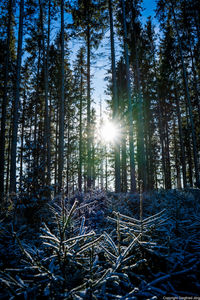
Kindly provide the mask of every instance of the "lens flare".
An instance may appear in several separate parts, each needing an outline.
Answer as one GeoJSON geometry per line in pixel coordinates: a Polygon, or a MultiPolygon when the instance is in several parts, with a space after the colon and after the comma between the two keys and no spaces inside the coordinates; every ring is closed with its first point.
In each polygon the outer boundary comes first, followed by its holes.
{"type": "Polygon", "coordinates": [[[119,129],[116,124],[112,123],[114,122],[106,121],[108,122],[104,123],[101,129],[101,135],[102,139],[106,142],[114,142],[120,137],[120,133],[119,129]]]}

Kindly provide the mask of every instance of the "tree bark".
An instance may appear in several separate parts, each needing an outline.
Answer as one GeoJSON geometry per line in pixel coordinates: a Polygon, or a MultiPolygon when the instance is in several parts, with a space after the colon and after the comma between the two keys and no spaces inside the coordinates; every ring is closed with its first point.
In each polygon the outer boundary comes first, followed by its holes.
{"type": "MultiPolygon", "coordinates": [[[[91,107],[90,82],[90,58],[91,54],[90,51],[91,49],[90,45],[91,41],[90,32],[90,25],[88,24],[87,27],[87,188],[88,190],[91,189],[91,185],[92,177],[91,179],[92,173],[91,175],[92,170],[91,161],[91,107]]],[[[88,23],[89,23],[89,15],[88,17],[88,23]]]]}
{"type": "Polygon", "coordinates": [[[4,180],[5,160],[5,142],[6,122],[7,111],[8,99],[8,89],[9,69],[10,49],[10,42],[11,28],[12,8],[12,0],[9,0],[8,5],[8,13],[7,34],[6,50],[5,63],[5,72],[4,87],[4,91],[2,105],[1,129],[0,140],[0,200],[3,200],[4,194],[4,180]]]}
{"type": "Polygon", "coordinates": [[[81,66],[81,72],[80,77],[81,75],[80,86],[80,102],[79,119],[79,162],[78,179],[78,185],[80,193],[82,190],[82,117],[83,99],[83,66],[81,66]]]}
{"type": "Polygon", "coordinates": [[[58,164],[58,192],[61,192],[61,190],[63,186],[63,176],[64,156],[64,0],[61,0],[61,96],[59,106],[59,137],[58,164]]]}
{"type": "MultiPolygon", "coordinates": [[[[113,17],[112,4],[112,0],[109,0],[109,7],[110,27],[110,34],[111,52],[112,72],[112,86],[113,106],[113,120],[114,124],[119,124],[119,114],[118,109],[119,105],[118,102],[117,89],[116,74],[115,55],[114,39],[113,24],[113,17]]],[[[115,190],[118,194],[121,190],[120,165],[120,146],[119,141],[115,141],[114,145],[115,165],[115,190]]]]}
{"type": "Polygon", "coordinates": [[[20,12],[19,23],[18,40],[17,61],[16,78],[15,97],[14,102],[13,117],[12,132],[11,153],[11,158],[10,179],[10,193],[14,192],[15,194],[16,192],[16,166],[17,146],[17,142],[18,122],[18,117],[19,119],[18,113],[20,93],[21,69],[22,52],[23,32],[24,7],[24,0],[20,0],[20,12]]]}
{"type": "Polygon", "coordinates": [[[178,126],[179,134],[180,152],[181,163],[182,169],[183,182],[183,186],[185,189],[187,185],[186,170],[186,164],[185,153],[185,149],[183,141],[183,136],[182,123],[180,107],[179,98],[178,98],[176,82],[176,77],[175,80],[175,94],[176,108],[178,119],[178,126]]]}
{"type": "Polygon", "coordinates": [[[130,191],[135,193],[136,189],[135,170],[135,163],[134,152],[133,133],[133,119],[132,104],[131,93],[130,78],[129,63],[129,59],[127,41],[127,33],[126,20],[125,9],[124,0],[121,0],[122,5],[123,25],[124,37],[123,35],[124,43],[125,58],[126,72],[127,91],[128,97],[128,103],[129,123],[129,141],[130,161],[130,166],[131,184],[130,191]]]}
{"type": "Polygon", "coordinates": [[[44,160],[45,164],[44,168],[46,169],[47,167],[47,174],[45,179],[45,183],[48,187],[50,184],[51,179],[50,168],[50,132],[49,111],[48,97],[49,91],[48,75],[49,51],[49,45],[50,25],[50,0],[49,2],[48,23],[48,33],[47,44],[47,48],[46,50],[45,43],[44,31],[43,16],[43,5],[40,0],[39,0],[40,14],[40,18],[41,32],[42,40],[43,58],[44,76],[44,80],[45,100],[45,107],[44,128],[44,150],[45,148],[44,155],[44,160]]]}

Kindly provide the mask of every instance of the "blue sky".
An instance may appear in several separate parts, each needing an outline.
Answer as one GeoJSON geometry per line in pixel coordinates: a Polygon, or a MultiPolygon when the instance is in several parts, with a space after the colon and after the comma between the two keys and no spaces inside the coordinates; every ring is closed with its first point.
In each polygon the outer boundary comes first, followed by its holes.
{"type": "Polygon", "coordinates": [[[155,14],[154,9],[155,11],[156,5],[156,1],[154,0],[143,0],[143,6],[145,9],[143,13],[144,18],[145,20],[148,16],[152,16],[152,18],[155,14]]]}
{"type": "MultiPolygon", "coordinates": [[[[94,59],[92,65],[92,73],[94,77],[93,76],[92,82],[92,86],[94,90],[92,94],[92,98],[94,99],[96,109],[98,110],[99,104],[100,99],[102,99],[104,111],[106,108],[105,99],[109,96],[106,96],[104,92],[106,88],[106,83],[104,79],[106,75],[106,69],[107,71],[110,67],[110,63],[109,59],[110,53],[109,36],[109,32],[108,31],[107,35],[96,53],[102,53],[106,56],[105,57],[94,59]],[[104,68],[100,69],[99,70],[98,66],[104,66],[104,68]]],[[[148,17],[151,16],[155,25],[156,25],[155,15],[156,1],[157,0],[143,0],[143,4],[144,12],[143,10],[141,19],[143,23],[145,23],[148,17]]],[[[121,54],[121,49],[119,49],[118,45],[117,40],[115,40],[116,56],[116,60],[121,54]]]]}

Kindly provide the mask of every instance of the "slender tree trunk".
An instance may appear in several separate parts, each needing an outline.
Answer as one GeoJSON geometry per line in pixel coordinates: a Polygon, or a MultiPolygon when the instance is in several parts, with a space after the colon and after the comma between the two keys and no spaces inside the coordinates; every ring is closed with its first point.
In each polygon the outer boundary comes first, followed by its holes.
{"type": "MultiPolygon", "coordinates": [[[[161,149],[161,155],[162,165],[163,183],[163,187],[165,187],[165,172],[166,174],[165,167],[165,159],[164,142],[164,137],[163,132],[164,128],[163,123],[163,115],[161,103],[160,98],[161,100],[160,92],[158,86],[156,86],[157,95],[158,95],[157,99],[158,107],[158,114],[157,112],[158,118],[158,130],[160,139],[161,149]]],[[[156,64],[155,59],[153,63],[153,67],[154,73],[156,78],[158,78],[158,76],[156,68],[156,64]]],[[[153,54],[153,45],[151,45],[151,48],[153,54]]],[[[158,179],[156,183],[157,189],[158,187],[158,179]]],[[[157,175],[156,178],[157,180],[157,175]]]]}
{"type": "Polygon", "coordinates": [[[58,156],[59,154],[58,163],[58,190],[60,193],[63,186],[63,176],[64,156],[64,0],[61,0],[61,97],[59,105],[59,151],[58,156]]]}
{"type": "Polygon", "coordinates": [[[81,70],[80,91],[80,102],[79,119],[79,162],[78,179],[78,184],[79,190],[81,193],[82,189],[82,116],[83,98],[83,68],[81,65],[81,70]]]}
{"type": "MultiPolygon", "coordinates": [[[[146,161],[144,145],[144,131],[143,110],[143,102],[141,90],[141,83],[140,68],[139,64],[138,45],[138,39],[136,38],[136,34],[134,29],[133,27],[134,33],[135,53],[136,77],[136,85],[138,108],[138,138],[137,136],[138,142],[138,171],[138,181],[142,180],[142,190],[144,191],[146,188],[147,174],[146,165],[146,161]]],[[[136,5],[134,1],[133,0],[132,11],[132,22],[134,25],[134,6],[136,5]]]]}
{"type": "Polygon", "coordinates": [[[177,189],[181,189],[181,179],[180,168],[179,153],[178,149],[177,140],[176,128],[175,117],[173,120],[173,136],[174,152],[175,163],[176,177],[176,186],[179,188],[177,189]]]}
{"type": "Polygon", "coordinates": [[[194,80],[193,79],[194,90],[195,98],[197,106],[198,111],[199,123],[200,125],[200,106],[199,95],[198,91],[199,89],[197,77],[197,73],[195,68],[194,57],[192,51],[191,45],[191,41],[190,41],[189,37],[188,37],[190,45],[190,52],[192,67],[193,76],[194,80]]]}
{"type": "Polygon", "coordinates": [[[47,96],[47,100],[45,102],[46,109],[45,109],[47,129],[46,128],[47,138],[47,185],[51,185],[51,115],[49,111],[49,67],[49,55],[50,39],[51,19],[51,0],[49,0],[48,11],[48,25],[47,42],[46,61],[46,80],[45,82],[46,88],[45,88],[47,96]]]}
{"type": "Polygon", "coordinates": [[[185,153],[185,149],[183,141],[183,136],[182,123],[180,107],[179,98],[178,98],[176,82],[176,76],[174,80],[175,82],[175,95],[176,107],[178,119],[179,138],[180,146],[180,154],[182,170],[183,182],[183,186],[185,189],[187,185],[186,170],[186,164],[185,153]]]}
{"type": "Polygon", "coordinates": [[[41,63],[41,48],[40,43],[39,41],[38,46],[39,50],[37,66],[37,72],[36,93],[35,98],[34,117],[34,145],[33,158],[35,167],[34,178],[34,183],[37,190],[38,185],[39,175],[39,160],[38,141],[39,134],[38,125],[38,108],[39,90],[39,78],[41,63]]]}
{"type": "Polygon", "coordinates": [[[165,157],[164,140],[163,132],[164,130],[163,122],[162,118],[163,120],[163,115],[160,102],[160,99],[158,99],[158,119],[159,129],[160,137],[161,149],[162,163],[163,179],[163,187],[165,187],[165,182],[166,170],[165,157]]]}
{"type": "Polygon", "coordinates": [[[9,190],[9,182],[10,166],[10,156],[11,142],[12,136],[11,138],[12,128],[10,125],[9,132],[8,144],[7,157],[7,163],[6,178],[6,187],[5,191],[6,193],[7,194],[9,190]]]}
{"type": "Polygon", "coordinates": [[[56,116],[56,130],[55,145],[55,163],[54,167],[55,169],[54,173],[55,171],[54,181],[55,187],[54,192],[54,196],[56,195],[57,191],[57,178],[58,162],[58,135],[59,119],[59,110],[57,107],[56,116]]]}
{"type": "Polygon", "coordinates": [[[70,188],[70,176],[69,172],[70,162],[70,152],[69,154],[70,146],[70,126],[69,115],[69,111],[68,113],[68,121],[67,136],[67,163],[66,178],[66,193],[69,194],[71,189],[70,188]]]}
{"type": "MultiPolygon", "coordinates": [[[[89,190],[91,187],[91,174],[92,170],[91,161],[91,107],[90,82],[90,58],[91,54],[90,52],[91,44],[90,46],[91,41],[90,32],[90,26],[88,23],[87,28],[87,189],[89,190]]],[[[89,15],[88,18],[89,20],[89,15]]]]}
{"type": "MultiPolygon", "coordinates": [[[[112,0],[109,0],[109,7],[110,27],[110,34],[111,52],[112,72],[112,86],[113,106],[113,118],[114,124],[119,124],[119,114],[118,109],[119,105],[118,102],[117,89],[116,74],[115,55],[114,37],[113,26],[113,17],[112,4],[112,0]]],[[[116,141],[114,145],[115,165],[115,190],[118,194],[121,190],[121,186],[120,169],[120,145],[119,141],[116,141]]]]}
{"type": "Polygon", "coordinates": [[[191,130],[189,121],[188,110],[187,103],[186,105],[186,122],[187,126],[185,134],[185,141],[187,153],[188,165],[189,182],[191,187],[193,186],[193,165],[191,149],[191,130]]]}
{"type": "Polygon", "coordinates": [[[181,60],[183,75],[184,84],[185,88],[187,102],[189,113],[190,122],[191,126],[192,136],[193,149],[194,163],[195,174],[196,182],[197,187],[200,187],[199,169],[198,166],[198,154],[197,150],[196,133],[194,125],[193,114],[192,109],[192,105],[189,91],[188,80],[187,72],[185,66],[183,55],[182,46],[181,40],[178,28],[176,17],[174,9],[173,2],[171,8],[172,8],[172,12],[174,20],[175,27],[177,35],[179,48],[181,60]]]}
{"type": "Polygon", "coordinates": [[[165,160],[166,158],[165,165],[165,172],[166,170],[165,179],[165,188],[167,189],[171,189],[171,163],[170,158],[169,141],[169,124],[167,120],[168,118],[166,104],[165,106],[164,122],[165,126],[165,140],[164,138],[165,144],[165,160]]]}
{"type": "Polygon", "coordinates": [[[144,145],[144,133],[143,114],[143,104],[141,90],[140,86],[141,86],[140,74],[140,70],[139,66],[138,57],[137,42],[135,37],[136,51],[136,74],[137,72],[136,78],[137,78],[136,82],[137,90],[137,95],[139,107],[138,114],[138,142],[139,150],[138,148],[139,159],[138,164],[139,172],[137,173],[141,174],[141,178],[137,178],[140,180],[142,180],[142,190],[144,191],[146,188],[146,163],[144,145]]]}
{"type": "Polygon", "coordinates": [[[20,12],[19,23],[18,40],[17,61],[16,78],[15,97],[13,105],[14,105],[13,114],[12,134],[11,151],[11,159],[10,180],[10,192],[16,192],[16,166],[17,146],[17,142],[18,122],[18,110],[19,106],[20,90],[20,84],[21,78],[20,74],[21,70],[22,50],[23,32],[23,28],[24,8],[24,0],[20,0],[20,12]]]}
{"type": "Polygon", "coordinates": [[[130,166],[131,184],[130,191],[135,193],[136,189],[135,170],[134,148],[133,137],[133,117],[132,106],[131,93],[130,78],[129,63],[129,59],[127,41],[127,33],[126,20],[125,9],[124,0],[121,0],[122,6],[123,21],[123,25],[124,37],[123,35],[124,41],[125,60],[126,70],[126,78],[127,86],[128,102],[129,122],[129,141],[130,161],[130,166]]]}
{"type": "Polygon", "coordinates": [[[105,161],[105,189],[107,192],[108,188],[108,164],[107,149],[105,145],[105,156],[106,154],[105,161]]]}
{"type": "MultiPolygon", "coordinates": [[[[101,191],[104,187],[103,172],[104,158],[103,147],[101,144],[100,149],[100,160],[101,158],[100,167],[100,185],[101,191]]],[[[100,98],[100,127],[101,129],[103,124],[102,111],[102,103],[100,98]]]]}
{"type": "Polygon", "coordinates": [[[20,160],[20,192],[22,192],[22,184],[23,168],[23,159],[24,143],[24,131],[25,115],[25,109],[26,99],[25,88],[24,91],[24,96],[23,103],[22,118],[22,122],[21,127],[22,125],[21,134],[21,143],[20,160]]]}
{"type": "Polygon", "coordinates": [[[50,129],[48,100],[49,88],[48,79],[48,75],[49,49],[49,45],[50,25],[50,0],[49,3],[48,24],[48,30],[47,49],[46,49],[45,45],[44,29],[43,20],[43,5],[40,0],[39,0],[40,14],[40,18],[41,32],[42,38],[43,58],[44,76],[44,80],[45,100],[45,107],[44,128],[44,149],[45,147],[44,156],[45,165],[44,168],[48,167],[47,168],[47,176],[45,182],[48,186],[50,185],[50,181],[51,177],[50,172],[50,129]]]}
{"type": "Polygon", "coordinates": [[[94,190],[95,187],[96,176],[95,167],[95,151],[94,140],[93,138],[92,147],[92,186],[94,190]]]}
{"type": "Polygon", "coordinates": [[[125,132],[122,138],[122,192],[127,192],[127,167],[126,150],[126,139],[125,132]]]}
{"type": "Polygon", "coordinates": [[[1,115],[2,115],[1,120],[1,124],[0,145],[0,200],[3,200],[4,194],[4,180],[5,160],[5,142],[6,122],[7,111],[8,99],[8,89],[9,69],[10,49],[10,40],[11,28],[12,8],[12,0],[9,0],[8,5],[8,13],[7,34],[6,50],[5,65],[5,72],[4,87],[4,91],[2,105],[1,115]]]}

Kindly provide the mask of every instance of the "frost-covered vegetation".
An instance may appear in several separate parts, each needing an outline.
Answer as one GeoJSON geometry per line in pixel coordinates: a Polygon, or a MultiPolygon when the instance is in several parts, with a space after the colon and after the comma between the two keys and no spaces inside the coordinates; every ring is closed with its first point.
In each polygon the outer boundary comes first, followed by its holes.
{"type": "Polygon", "coordinates": [[[67,199],[61,197],[40,206],[26,206],[19,202],[6,208],[1,216],[0,235],[0,299],[7,299],[17,297],[21,299],[35,299],[40,297],[50,299],[160,299],[164,296],[179,297],[187,296],[191,297],[200,296],[200,191],[191,189],[187,191],[163,191],[141,194],[118,194],[96,191],[86,194],[79,194],[67,199]]]}

